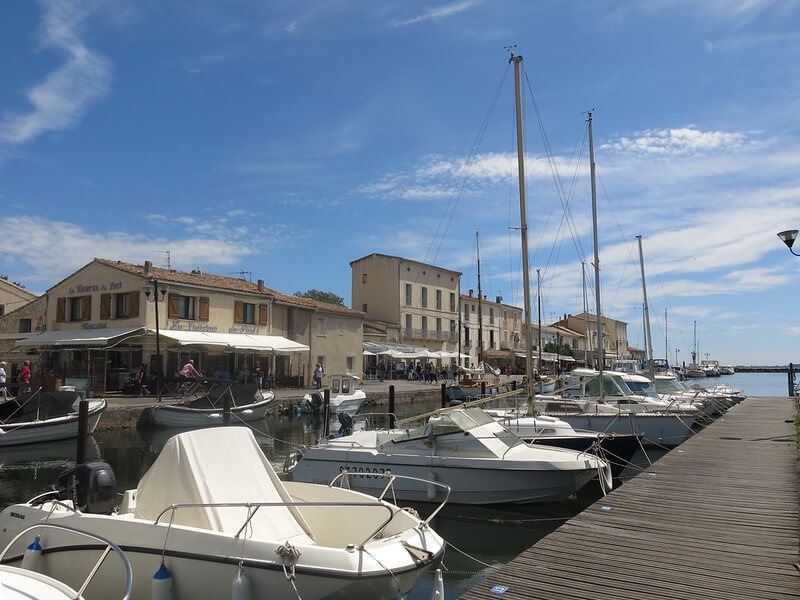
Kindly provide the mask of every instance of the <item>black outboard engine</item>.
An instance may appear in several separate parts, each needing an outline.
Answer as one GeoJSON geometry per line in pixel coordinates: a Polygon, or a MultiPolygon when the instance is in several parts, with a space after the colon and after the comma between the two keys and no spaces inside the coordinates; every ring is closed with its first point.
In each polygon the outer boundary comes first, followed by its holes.
{"type": "Polygon", "coordinates": [[[353,433],[354,417],[345,412],[339,412],[337,418],[340,424],[339,435],[342,436],[347,436],[353,433]]]}
{"type": "Polygon", "coordinates": [[[60,500],[71,500],[77,510],[85,513],[98,514],[109,514],[113,511],[117,487],[116,477],[110,465],[104,462],[95,461],[82,463],[63,473],[59,476],[58,491],[60,500]]]}
{"type": "Polygon", "coordinates": [[[310,409],[313,414],[318,414],[323,404],[324,399],[322,393],[316,392],[311,394],[310,409]]]}

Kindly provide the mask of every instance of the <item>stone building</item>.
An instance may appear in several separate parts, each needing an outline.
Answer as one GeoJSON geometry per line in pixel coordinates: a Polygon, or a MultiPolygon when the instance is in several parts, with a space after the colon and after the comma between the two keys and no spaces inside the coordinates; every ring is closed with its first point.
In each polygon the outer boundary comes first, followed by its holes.
{"type": "Polygon", "coordinates": [[[346,371],[361,375],[363,313],[346,308],[288,295],[266,288],[262,280],[255,282],[197,271],[188,272],[156,268],[148,261],[140,265],[98,258],[47,290],[45,332],[18,341],[18,347],[36,349],[42,355],[41,370],[53,378],[53,385],[68,383],[94,390],[117,390],[142,363],[152,372],[160,368],[168,380],[191,357],[202,372],[233,378],[248,378],[257,360],[267,376],[273,376],[278,384],[300,386],[309,383],[316,362],[322,363],[327,373],[346,371]]]}
{"type": "Polygon", "coordinates": [[[0,317],[7,313],[14,311],[26,305],[37,297],[37,296],[19,285],[8,281],[4,276],[0,278],[0,317]]]}
{"type": "MultiPolygon", "coordinates": [[[[563,318],[553,324],[553,326],[564,327],[582,335],[575,340],[578,345],[575,349],[581,358],[586,350],[590,363],[596,365],[598,360],[597,317],[590,313],[581,313],[577,315],[565,314],[563,318]],[[586,328],[587,320],[589,328],[588,335],[586,328]]],[[[627,323],[603,316],[602,322],[604,345],[605,365],[610,366],[617,360],[631,358],[629,350],[627,332],[627,323]]]]}

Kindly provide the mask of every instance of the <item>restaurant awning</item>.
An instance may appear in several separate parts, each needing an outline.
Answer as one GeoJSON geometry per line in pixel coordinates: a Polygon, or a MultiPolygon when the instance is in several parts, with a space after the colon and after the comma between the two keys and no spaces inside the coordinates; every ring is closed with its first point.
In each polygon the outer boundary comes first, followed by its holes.
{"type": "Polygon", "coordinates": [[[280,354],[291,354],[309,351],[309,346],[293,341],[281,336],[269,335],[240,334],[209,332],[172,330],[160,331],[160,337],[172,340],[181,346],[198,346],[219,347],[240,350],[249,350],[280,354]]]}
{"type": "Polygon", "coordinates": [[[113,346],[129,338],[141,336],[147,334],[147,329],[143,327],[133,327],[131,328],[103,328],[47,331],[42,333],[31,335],[17,341],[17,346],[21,347],[32,348],[58,347],[60,349],[94,347],[106,347],[113,346]]]}

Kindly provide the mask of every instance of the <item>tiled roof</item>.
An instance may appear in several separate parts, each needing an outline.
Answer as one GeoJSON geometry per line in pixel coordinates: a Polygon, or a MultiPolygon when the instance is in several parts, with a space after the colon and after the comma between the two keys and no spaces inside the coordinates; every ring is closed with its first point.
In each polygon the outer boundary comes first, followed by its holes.
{"type": "Polygon", "coordinates": [[[145,275],[143,265],[128,263],[100,258],[94,258],[95,262],[133,274],[145,277],[153,277],[161,281],[187,284],[215,288],[222,290],[236,291],[273,297],[276,302],[334,313],[346,314],[352,316],[364,316],[363,312],[336,305],[325,303],[310,299],[284,294],[266,287],[260,290],[257,284],[233,277],[208,273],[180,271],[151,267],[149,275],[145,275]]]}
{"type": "Polygon", "coordinates": [[[4,278],[0,278],[0,285],[4,285],[19,293],[29,296],[31,300],[32,299],[38,296],[21,286],[4,278]]]}

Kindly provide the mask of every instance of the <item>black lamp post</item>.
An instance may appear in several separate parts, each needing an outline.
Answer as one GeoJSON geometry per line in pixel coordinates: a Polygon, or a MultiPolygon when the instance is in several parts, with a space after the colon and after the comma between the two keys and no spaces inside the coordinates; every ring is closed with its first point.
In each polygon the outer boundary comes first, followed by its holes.
{"type": "Polygon", "coordinates": [[[793,245],[798,235],[798,230],[787,230],[778,233],[777,235],[787,246],[792,254],[796,256],[800,256],[800,255],[792,250],[793,245]]]}
{"type": "Polygon", "coordinates": [[[164,298],[166,294],[166,289],[159,289],[158,280],[154,278],[151,281],[153,288],[152,293],[149,289],[144,292],[147,300],[154,303],[155,307],[156,350],[157,361],[156,376],[156,395],[158,402],[161,402],[162,382],[162,359],[160,349],[160,323],[158,305],[164,298]]]}

